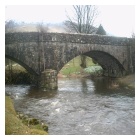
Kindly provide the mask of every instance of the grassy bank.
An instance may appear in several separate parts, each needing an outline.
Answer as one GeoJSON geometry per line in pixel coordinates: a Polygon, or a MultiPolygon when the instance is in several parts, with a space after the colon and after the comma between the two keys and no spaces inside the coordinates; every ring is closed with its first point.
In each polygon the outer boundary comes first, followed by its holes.
{"type": "Polygon", "coordinates": [[[8,135],[45,135],[49,134],[43,130],[44,129],[40,127],[42,126],[36,125],[30,126],[30,128],[22,122],[22,120],[18,118],[13,105],[11,98],[8,96],[6,96],[5,99],[5,134],[8,135]]]}
{"type": "Polygon", "coordinates": [[[116,79],[120,82],[120,83],[130,88],[135,88],[135,74],[131,74],[133,75],[128,75],[124,77],[116,79]]]}
{"type": "MultiPolygon", "coordinates": [[[[81,68],[80,63],[81,65],[81,61],[80,56],[78,56],[76,57],[67,63],[61,70],[59,74],[62,75],[60,74],[67,76],[78,75],[76,76],[83,74],[83,68],[81,68]]],[[[95,65],[90,57],[87,57],[86,59],[86,63],[87,67],[95,65]]]]}

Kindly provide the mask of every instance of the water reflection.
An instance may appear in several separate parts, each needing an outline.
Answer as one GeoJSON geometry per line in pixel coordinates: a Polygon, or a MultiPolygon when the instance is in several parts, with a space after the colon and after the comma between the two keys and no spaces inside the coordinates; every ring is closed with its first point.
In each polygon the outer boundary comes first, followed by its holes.
{"type": "Polygon", "coordinates": [[[57,92],[56,90],[49,90],[43,91],[40,89],[36,87],[32,86],[28,91],[28,95],[26,95],[30,98],[49,98],[47,99],[52,98],[55,96],[56,96],[57,92]]]}
{"type": "Polygon", "coordinates": [[[90,134],[101,134],[99,135],[106,134],[104,135],[111,134],[135,134],[135,105],[134,90],[130,90],[120,85],[114,88],[111,87],[115,82],[107,78],[85,79],[68,79],[58,79],[58,90],[52,91],[42,91],[32,86],[6,86],[6,93],[13,97],[16,110],[44,121],[49,125],[49,134],[55,135],[56,134],[72,134],[76,135],[76,134],[80,135],[85,134],[85,135],[90,134]]]}
{"type": "Polygon", "coordinates": [[[80,83],[81,81],[81,88],[83,93],[86,94],[90,92],[88,91],[92,91],[93,94],[95,90],[95,88],[94,81],[93,81],[89,79],[88,79],[84,80],[86,79],[81,79],[80,83]]]}
{"type": "Polygon", "coordinates": [[[95,78],[94,81],[94,86],[96,87],[95,92],[95,94],[100,94],[106,96],[126,96],[133,97],[135,96],[134,92],[135,94],[135,90],[133,89],[128,89],[128,88],[117,81],[115,80],[117,79],[106,77],[107,78],[101,77],[97,77],[99,78],[95,78]]]}

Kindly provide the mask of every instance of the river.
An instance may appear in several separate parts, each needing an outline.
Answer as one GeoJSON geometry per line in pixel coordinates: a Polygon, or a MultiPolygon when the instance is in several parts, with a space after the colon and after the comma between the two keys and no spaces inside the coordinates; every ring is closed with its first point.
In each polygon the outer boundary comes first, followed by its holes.
{"type": "Polygon", "coordinates": [[[119,85],[112,85],[112,80],[109,78],[97,78],[93,80],[91,79],[80,78],[76,79],[72,78],[70,79],[66,78],[62,78],[58,80],[58,90],[50,91],[42,91],[33,86],[17,85],[6,85],[5,90],[6,93],[11,95],[13,99],[16,111],[21,112],[28,115],[41,120],[47,124],[49,128],[49,135],[135,135],[135,90],[119,85]]]}

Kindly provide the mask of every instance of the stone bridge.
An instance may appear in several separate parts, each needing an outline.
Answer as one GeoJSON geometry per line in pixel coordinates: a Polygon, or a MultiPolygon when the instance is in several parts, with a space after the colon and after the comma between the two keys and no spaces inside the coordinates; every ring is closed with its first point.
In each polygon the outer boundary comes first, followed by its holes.
{"type": "Polygon", "coordinates": [[[57,71],[57,74],[61,70],[63,66],[75,57],[82,54],[90,57],[97,61],[102,67],[104,71],[104,75],[112,77],[120,77],[125,75],[130,74],[135,72],[135,40],[132,38],[118,37],[98,35],[77,34],[55,33],[48,33],[28,32],[24,32],[22,33],[6,33],[5,38],[5,57],[10,59],[18,63],[25,68],[29,72],[39,76],[47,69],[52,69],[57,71]]]}

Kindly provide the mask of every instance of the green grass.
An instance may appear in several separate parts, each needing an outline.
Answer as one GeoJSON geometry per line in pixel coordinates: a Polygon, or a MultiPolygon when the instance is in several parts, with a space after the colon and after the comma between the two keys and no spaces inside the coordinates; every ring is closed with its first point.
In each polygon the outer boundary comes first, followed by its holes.
{"type": "MultiPolygon", "coordinates": [[[[70,61],[62,68],[60,72],[62,75],[66,75],[67,76],[73,74],[81,74],[79,73],[83,72],[83,68],[81,68],[80,63],[81,65],[81,61],[80,56],[78,56],[76,57],[70,61]]],[[[10,62],[13,64],[12,66],[13,73],[15,70],[15,72],[19,70],[20,71],[26,71],[23,67],[17,64],[16,63],[15,65],[13,61],[10,62]]],[[[90,57],[86,57],[86,61],[87,67],[94,66],[95,65],[90,57]]],[[[7,70],[10,68],[7,66],[4,68],[7,70]]]]}
{"type": "Polygon", "coordinates": [[[26,72],[26,69],[17,63],[7,58],[5,60],[5,70],[8,71],[12,69],[13,72],[19,71],[26,72]]]}
{"type": "MultiPolygon", "coordinates": [[[[81,68],[80,63],[81,65],[80,56],[78,56],[76,57],[70,61],[61,69],[60,73],[64,75],[76,74],[80,74],[83,70],[83,68],[81,68]]],[[[94,66],[95,65],[90,57],[87,57],[86,60],[87,67],[92,66],[94,66]]]]}
{"type": "Polygon", "coordinates": [[[14,108],[13,103],[10,97],[8,96],[6,96],[5,99],[5,134],[8,135],[47,135],[48,133],[44,131],[43,130],[39,125],[35,125],[30,128],[23,123],[21,119],[18,118],[14,108]]]}

